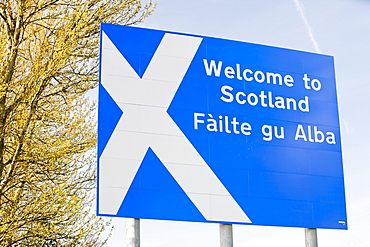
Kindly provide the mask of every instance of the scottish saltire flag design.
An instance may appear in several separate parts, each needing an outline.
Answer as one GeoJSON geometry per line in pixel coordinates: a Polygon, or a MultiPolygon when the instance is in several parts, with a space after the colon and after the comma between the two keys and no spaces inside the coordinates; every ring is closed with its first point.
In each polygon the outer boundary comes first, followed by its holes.
{"type": "Polygon", "coordinates": [[[333,59],[328,56],[227,40],[163,31],[106,24],[101,25],[101,43],[98,128],[98,215],[203,222],[219,222],[249,224],[322,228],[347,229],[342,164],[333,59]]]}

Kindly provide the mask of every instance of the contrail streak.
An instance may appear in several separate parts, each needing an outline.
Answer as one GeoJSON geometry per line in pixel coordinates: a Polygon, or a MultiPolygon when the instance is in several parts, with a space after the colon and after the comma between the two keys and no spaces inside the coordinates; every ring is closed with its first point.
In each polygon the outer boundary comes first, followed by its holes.
{"type": "Polygon", "coordinates": [[[304,7],[303,6],[299,1],[300,0],[293,0],[295,4],[296,8],[300,15],[305,25],[307,31],[309,35],[310,39],[313,44],[316,53],[321,53],[321,51],[319,47],[318,43],[315,38],[311,27],[308,22],[306,15],[304,11],[304,7]]]}

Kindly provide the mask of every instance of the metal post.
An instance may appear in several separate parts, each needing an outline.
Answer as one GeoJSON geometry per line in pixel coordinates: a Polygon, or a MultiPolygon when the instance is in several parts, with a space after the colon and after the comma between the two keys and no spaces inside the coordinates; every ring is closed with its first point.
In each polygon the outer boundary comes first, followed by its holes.
{"type": "Polygon", "coordinates": [[[317,234],[317,229],[315,228],[306,228],[305,231],[305,246],[308,247],[318,247],[317,234]]]}
{"type": "Polygon", "coordinates": [[[220,247],[233,247],[233,237],[232,224],[220,224],[220,247]]]}
{"type": "Polygon", "coordinates": [[[132,218],[127,218],[126,221],[126,247],[140,247],[140,219],[132,218]]]}

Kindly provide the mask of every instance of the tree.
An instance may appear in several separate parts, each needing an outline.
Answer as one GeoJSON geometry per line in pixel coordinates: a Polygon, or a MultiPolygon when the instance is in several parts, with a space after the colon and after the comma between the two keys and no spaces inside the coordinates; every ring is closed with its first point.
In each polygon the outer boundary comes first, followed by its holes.
{"type": "Polygon", "coordinates": [[[130,25],[141,22],[154,11],[155,5],[151,1],[144,5],[138,0],[0,0],[0,233],[0,246],[99,246],[99,235],[105,227],[104,221],[90,214],[89,209],[91,202],[90,190],[95,186],[95,160],[96,130],[94,124],[94,105],[86,96],[86,92],[97,85],[99,31],[101,22],[130,25]]]}

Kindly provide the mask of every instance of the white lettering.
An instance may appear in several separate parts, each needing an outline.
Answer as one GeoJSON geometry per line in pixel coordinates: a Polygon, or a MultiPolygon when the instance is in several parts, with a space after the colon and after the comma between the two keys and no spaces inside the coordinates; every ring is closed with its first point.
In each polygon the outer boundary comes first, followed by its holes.
{"type": "Polygon", "coordinates": [[[240,74],[240,64],[236,64],[236,68],[237,78],[238,80],[242,80],[243,79],[240,74]]]}
{"type": "Polygon", "coordinates": [[[303,127],[300,123],[297,127],[297,128],[295,136],[295,140],[299,140],[297,139],[301,138],[305,141],[307,141],[307,138],[303,127]]]}
{"type": "Polygon", "coordinates": [[[272,84],[277,85],[275,84],[282,85],[282,77],[279,73],[275,73],[267,72],[266,75],[267,79],[267,83],[270,84],[271,82],[271,77],[272,79],[272,84]]]}
{"type": "Polygon", "coordinates": [[[313,79],[311,82],[311,84],[312,88],[316,91],[319,91],[321,88],[321,82],[317,79],[313,79]]]}
{"type": "Polygon", "coordinates": [[[297,127],[295,136],[295,140],[301,139],[306,142],[308,141],[314,143],[322,143],[325,141],[329,144],[336,144],[335,138],[335,134],[332,132],[325,132],[325,135],[323,131],[319,130],[317,126],[312,126],[308,125],[305,127],[300,124],[297,127]]]}
{"type": "Polygon", "coordinates": [[[253,77],[249,77],[248,78],[247,73],[253,75],[253,71],[249,69],[245,69],[244,71],[243,69],[243,76],[244,80],[248,81],[252,81],[253,79],[253,77]]]}
{"type": "Polygon", "coordinates": [[[204,123],[204,120],[198,119],[198,117],[203,117],[206,115],[203,113],[194,113],[194,129],[198,129],[198,124],[200,123],[204,123]]]}
{"type": "Polygon", "coordinates": [[[259,83],[263,83],[265,80],[265,76],[263,72],[261,71],[257,71],[254,73],[254,77],[255,81],[257,81],[259,83]]]}
{"type": "Polygon", "coordinates": [[[310,112],[309,103],[309,99],[307,95],[302,99],[298,100],[298,104],[296,99],[292,98],[286,98],[279,96],[274,97],[273,92],[271,91],[260,91],[258,96],[254,93],[250,93],[246,94],[246,93],[242,91],[238,91],[234,92],[234,88],[225,84],[221,89],[222,96],[219,98],[223,101],[229,103],[233,102],[235,100],[238,104],[242,105],[247,104],[251,106],[255,106],[259,104],[263,107],[275,108],[280,109],[295,110],[293,111],[299,110],[302,112],[310,112]]]}
{"type": "Polygon", "coordinates": [[[303,112],[309,112],[309,107],[308,96],[305,96],[304,99],[300,100],[298,103],[298,108],[303,112]]]}
{"type": "Polygon", "coordinates": [[[229,134],[242,134],[247,136],[252,134],[252,126],[247,122],[238,122],[237,117],[233,117],[218,115],[218,122],[212,114],[198,113],[194,113],[194,129],[199,130],[201,126],[204,126],[207,131],[212,132],[223,132],[229,134]]]}
{"type": "Polygon", "coordinates": [[[256,94],[252,93],[250,93],[249,95],[248,93],[247,99],[248,103],[253,106],[257,105],[258,103],[258,98],[256,94]],[[252,99],[253,97],[253,101],[252,99]]]}
{"type": "Polygon", "coordinates": [[[310,89],[310,84],[309,86],[310,78],[308,78],[307,74],[304,74],[303,81],[304,81],[304,85],[305,89],[310,89]]]}
{"type": "Polygon", "coordinates": [[[251,133],[252,128],[250,124],[246,122],[243,122],[241,125],[241,130],[242,134],[246,135],[250,135],[251,133]]]}
{"type": "Polygon", "coordinates": [[[220,98],[222,101],[230,103],[231,102],[234,100],[233,94],[230,92],[234,89],[230,86],[225,85],[221,87],[221,90],[222,94],[227,96],[229,98],[227,98],[223,96],[220,97],[220,98]]]}
{"type": "MultiPolygon", "coordinates": [[[[281,86],[284,85],[288,87],[294,86],[294,79],[292,75],[287,74],[283,76],[282,74],[275,72],[263,71],[257,70],[255,72],[248,68],[242,69],[242,66],[238,63],[235,64],[235,66],[227,66],[223,67],[223,61],[219,61],[203,59],[204,68],[207,76],[211,76],[220,77],[222,70],[226,78],[231,79],[243,80],[250,82],[254,80],[259,83],[264,83],[281,86]]],[[[314,90],[321,88],[321,84],[318,79],[314,79],[314,90]]],[[[309,80],[306,73],[303,79],[306,83],[305,84],[306,89],[310,89],[309,80]]]]}
{"type": "Polygon", "coordinates": [[[216,77],[220,77],[220,74],[223,61],[219,61],[216,69],[216,62],[213,60],[210,61],[210,63],[209,65],[207,59],[203,59],[204,66],[206,71],[206,73],[208,76],[212,76],[212,73],[213,71],[216,77]]]}
{"type": "Polygon", "coordinates": [[[246,100],[244,99],[242,100],[241,101],[240,96],[243,96],[245,98],[246,96],[247,95],[243,92],[237,92],[236,95],[236,99],[237,103],[241,104],[245,104],[246,102],[246,100]]]}
{"type": "Polygon", "coordinates": [[[285,138],[284,131],[284,127],[280,127],[280,134],[279,131],[279,127],[277,126],[263,125],[262,128],[262,132],[264,136],[262,139],[266,141],[271,141],[275,135],[275,138],[279,139],[283,139],[285,138]]]}
{"type": "Polygon", "coordinates": [[[287,74],[289,75],[285,75],[284,78],[284,84],[288,86],[289,87],[295,86],[294,85],[294,79],[291,75],[287,74]]]}
{"type": "Polygon", "coordinates": [[[232,79],[236,76],[234,76],[235,74],[235,70],[231,67],[227,66],[229,67],[226,67],[224,72],[226,77],[230,79],[232,79]]]}

